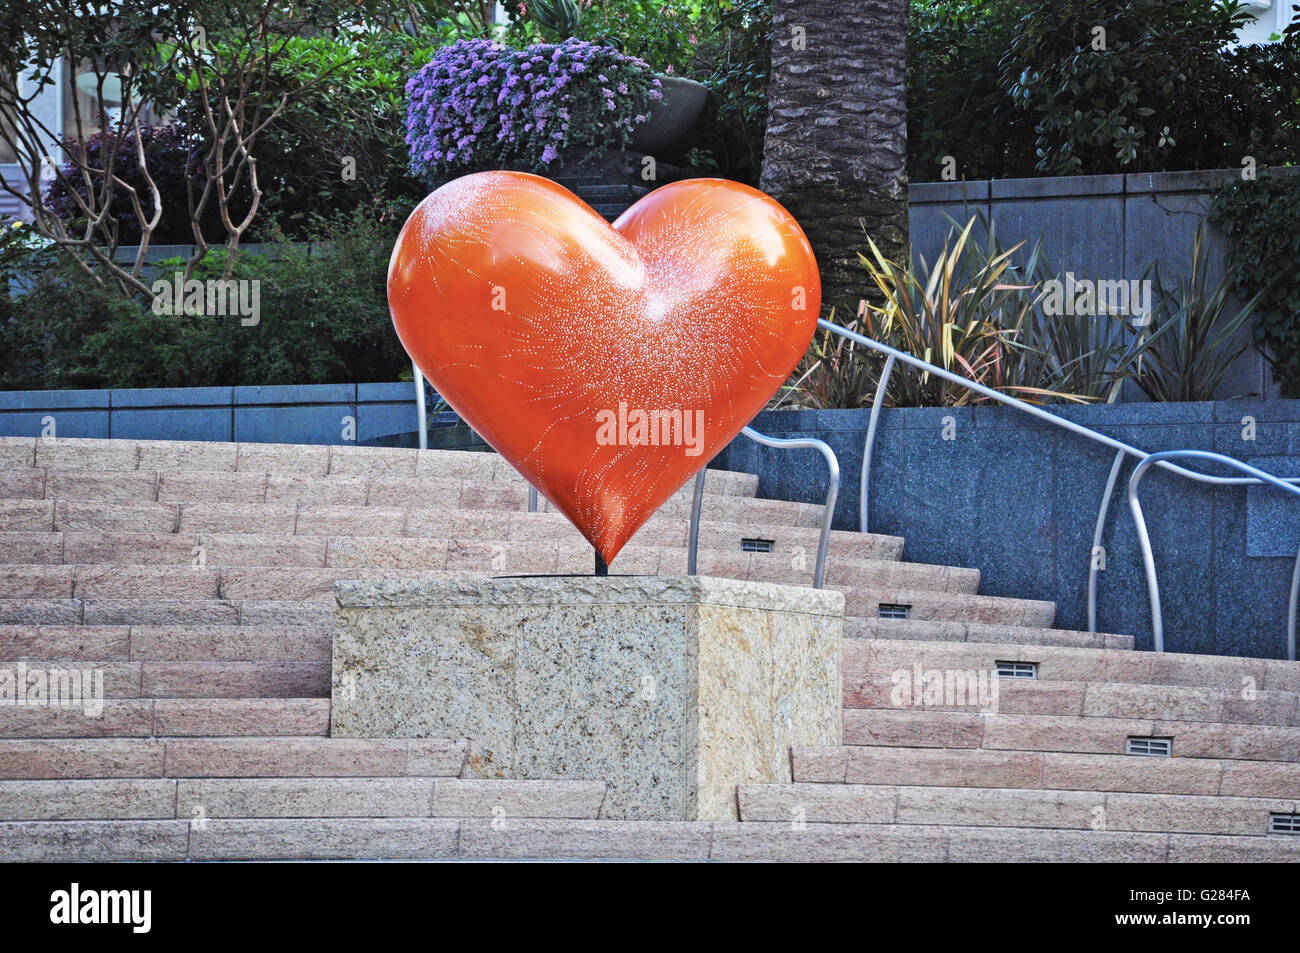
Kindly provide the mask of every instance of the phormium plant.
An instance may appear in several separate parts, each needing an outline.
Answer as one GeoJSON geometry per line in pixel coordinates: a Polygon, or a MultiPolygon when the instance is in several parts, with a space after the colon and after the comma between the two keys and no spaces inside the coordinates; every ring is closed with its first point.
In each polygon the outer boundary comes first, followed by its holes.
{"type": "Polygon", "coordinates": [[[645,120],[652,104],[663,96],[648,64],[609,47],[572,39],[556,44],[535,44],[517,51],[488,40],[468,39],[443,47],[407,84],[407,139],[413,172],[430,180],[481,170],[511,166],[540,171],[573,148],[627,147],[634,125],[645,120]]]}

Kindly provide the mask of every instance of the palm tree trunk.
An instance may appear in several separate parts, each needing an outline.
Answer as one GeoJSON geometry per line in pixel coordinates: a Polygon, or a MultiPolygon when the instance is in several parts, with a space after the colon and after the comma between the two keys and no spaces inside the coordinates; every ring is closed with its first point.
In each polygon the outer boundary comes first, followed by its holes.
{"type": "Polygon", "coordinates": [[[866,273],[856,259],[869,234],[885,255],[897,260],[905,253],[908,237],[905,70],[908,0],[774,0],[774,25],[767,125],[761,187],[795,215],[812,243],[822,274],[824,311],[837,304],[840,318],[853,315],[858,299],[867,295],[866,273]]]}

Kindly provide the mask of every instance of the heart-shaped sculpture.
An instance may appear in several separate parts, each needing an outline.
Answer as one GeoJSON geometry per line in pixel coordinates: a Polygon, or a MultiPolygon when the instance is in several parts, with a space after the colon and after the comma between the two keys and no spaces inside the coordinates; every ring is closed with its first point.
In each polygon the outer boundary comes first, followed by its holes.
{"type": "Polygon", "coordinates": [[[467,175],[434,191],[415,210],[398,236],[388,271],[389,308],[403,346],[446,402],[578,528],[608,563],[655,510],[741,431],[788,377],[810,344],[820,308],[820,280],[811,247],[795,219],[773,199],[740,183],[700,178],[667,185],[646,195],[611,225],[568,190],[539,176],[502,171],[467,175]]]}

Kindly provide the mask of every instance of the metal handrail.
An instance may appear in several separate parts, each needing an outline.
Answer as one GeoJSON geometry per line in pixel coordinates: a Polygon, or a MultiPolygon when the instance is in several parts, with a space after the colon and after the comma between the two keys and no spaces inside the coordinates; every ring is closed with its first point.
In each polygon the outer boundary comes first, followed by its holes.
{"type": "MultiPolygon", "coordinates": [[[[1054,425],[1117,451],[1103,498],[1094,535],[1094,551],[1100,544],[1105,517],[1124,456],[1134,456],[1143,470],[1155,465],[1193,481],[1215,486],[1242,486],[1259,485],[1264,482],[1285,487],[1300,494],[1293,484],[1300,483],[1300,477],[1280,478],[1226,456],[1215,454],[1206,457],[1207,451],[1170,451],[1152,454],[1051,413],[1040,407],[1007,395],[824,319],[818,321],[820,328],[886,355],[886,364],[876,393],[864,449],[864,468],[861,477],[859,527],[866,532],[870,469],[878,415],[883,399],[888,372],[892,371],[894,362],[901,361],[1054,425]],[[1188,469],[1172,463],[1171,459],[1185,457],[1202,459],[1221,458],[1232,466],[1257,475],[1245,477],[1218,477],[1188,469]]],[[[1300,596],[1300,551],[1293,575],[1289,614],[1288,655],[1295,660],[1295,618],[1300,596]]],[[[1089,601],[1089,623],[1091,631],[1095,631],[1096,599],[1096,563],[1090,552],[1089,601]]]]}
{"type": "MultiPolygon", "coordinates": [[[[747,426],[740,432],[746,437],[765,446],[782,449],[817,449],[826,460],[828,468],[828,490],[825,502],[813,580],[815,588],[824,588],[826,560],[835,507],[838,496],[841,472],[838,459],[833,450],[826,442],[813,437],[779,438],[767,436],[747,426]]],[[[705,471],[703,467],[697,474],[692,507],[688,545],[688,575],[696,574],[701,509],[705,471]]]]}
{"type": "MultiPolygon", "coordinates": [[[[1041,407],[1010,396],[843,327],[819,318],[819,327],[846,338],[910,365],[1069,431],[1140,459],[1150,456],[1147,452],[1045,410],[1041,407]]],[[[1219,478],[1195,472],[1166,461],[1158,464],[1164,469],[1214,485],[1249,485],[1257,481],[1247,478],[1219,478]]],[[[1299,482],[1300,478],[1287,478],[1299,482]]]]}
{"type": "MultiPolygon", "coordinates": [[[[1094,530],[1092,554],[1089,563],[1088,594],[1088,631],[1096,633],[1096,605],[1098,574],[1096,552],[1102,545],[1104,526],[1125,454],[1121,451],[1116,454],[1102,497],[1094,530]]],[[[1293,572],[1292,592],[1288,612],[1290,637],[1289,642],[1289,659],[1295,660],[1294,636],[1297,598],[1300,594],[1300,554],[1298,551],[1293,572]]],[[[1263,485],[1264,481],[1252,477],[1232,478],[1219,478],[1189,471],[1187,477],[1196,481],[1213,485],[1263,485]],[[1223,483],[1224,479],[1231,479],[1230,483],[1223,483]]],[[[1282,477],[1277,479],[1286,484],[1300,484],[1300,477],[1282,477]]],[[[1176,451],[1185,455],[1194,451],[1176,451]]]]}
{"type": "Polygon", "coordinates": [[[1124,451],[1117,451],[1109,473],[1094,529],[1093,544],[1089,556],[1089,571],[1087,600],[1088,632],[1096,633],[1096,601],[1098,576],[1097,553],[1102,544],[1105,520],[1122,465],[1127,455],[1124,451]]]}
{"type": "MultiPolygon", "coordinates": [[[[1300,497],[1300,488],[1257,468],[1228,456],[1214,452],[1197,450],[1175,450],[1159,452],[1149,455],[1136,466],[1128,482],[1127,499],[1135,524],[1142,553],[1150,600],[1154,651],[1163,652],[1163,625],[1155,563],[1145,520],[1137,494],[1140,481],[1151,466],[1165,460],[1176,459],[1200,459],[1231,467],[1251,475],[1257,482],[1269,484],[1300,497]]],[[[1300,583],[1300,567],[1293,573],[1288,622],[1288,657],[1295,661],[1295,634],[1297,595],[1297,587],[1300,583]]]]}
{"type": "Polygon", "coordinates": [[[419,449],[424,450],[428,448],[428,426],[426,401],[423,372],[412,359],[412,366],[414,374],[413,380],[415,385],[418,422],[418,443],[419,449]]]}
{"type": "Polygon", "coordinates": [[[873,401],[864,448],[863,464],[860,479],[859,522],[859,531],[864,534],[868,532],[869,497],[869,477],[876,433],[879,417],[888,383],[896,362],[896,355],[890,354],[887,358],[881,374],[873,401]]]}

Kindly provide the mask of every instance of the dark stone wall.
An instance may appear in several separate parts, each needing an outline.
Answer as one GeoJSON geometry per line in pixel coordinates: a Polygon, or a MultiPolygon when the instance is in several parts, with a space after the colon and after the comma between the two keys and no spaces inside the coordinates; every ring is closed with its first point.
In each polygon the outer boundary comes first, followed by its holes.
{"type": "MultiPolygon", "coordinates": [[[[1189,273],[1194,236],[1205,219],[1215,192],[1240,178],[1240,169],[1095,176],[1073,176],[1024,179],[914,183],[910,187],[910,236],[915,253],[933,263],[955,221],[963,224],[976,214],[993,223],[999,243],[1005,248],[1026,242],[1015,258],[1022,262],[1030,246],[1041,241],[1043,257],[1055,270],[1090,279],[1151,279],[1155,268],[1168,284],[1189,273]]],[[[1214,396],[1220,400],[1246,396],[1276,397],[1278,389],[1265,359],[1251,346],[1235,363],[1214,396]]],[[[1211,282],[1219,282],[1226,274],[1227,237],[1212,227],[1207,234],[1211,282]]],[[[1300,169],[1269,169],[1269,175],[1299,174],[1300,169]]],[[[988,237],[978,223],[972,235],[982,242],[988,237]]],[[[1251,328],[1242,329],[1238,340],[1250,339],[1251,328]]],[[[1136,397],[1136,387],[1127,396],[1136,397]]]]}
{"type": "MultiPolygon", "coordinates": [[[[985,594],[1055,600],[1058,627],[1085,629],[1087,574],[1095,520],[1114,453],[1109,449],[1008,407],[888,409],[882,412],[872,472],[869,529],[906,538],[905,559],[979,568],[985,594]],[[945,416],[955,424],[954,440],[942,439],[945,416]]],[[[1154,469],[1142,479],[1141,496],[1159,574],[1167,651],[1285,658],[1286,614],[1291,574],[1300,538],[1300,501],[1275,488],[1209,487],[1154,469]]],[[[1273,400],[1051,408],[1053,412],[1144,450],[1205,449],[1227,454],[1283,477],[1300,476],[1300,401],[1273,400]],[[1255,420],[1255,440],[1243,440],[1244,417],[1255,420]]],[[[1098,575],[1098,629],[1136,636],[1138,648],[1151,648],[1148,597],[1133,525],[1123,492],[1133,465],[1128,462],[1110,507],[1103,539],[1108,567],[1098,575]]],[[[858,488],[868,411],[765,411],[752,426],[772,436],[813,435],[829,442],[844,471],[836,528],[858,529],[858,488]]],[[[826,466],[816,450],[780,451],[738,437],[713,465],[760,474],[760,495],[820,503],[826,494],[826,466]]]]}
{"type": "Polygon", "coordinates": [[[355,444],[386,443],[387,438],[412,433],[418,426],[413,383],[364,383],[251,387],[226,387],[0,392],[0,436],[41,436],[46,416],[54,418],[56,436],[168,440],[270,442],[313,444],[344,444],[344,417],[355,419],[355,444]]]}

